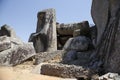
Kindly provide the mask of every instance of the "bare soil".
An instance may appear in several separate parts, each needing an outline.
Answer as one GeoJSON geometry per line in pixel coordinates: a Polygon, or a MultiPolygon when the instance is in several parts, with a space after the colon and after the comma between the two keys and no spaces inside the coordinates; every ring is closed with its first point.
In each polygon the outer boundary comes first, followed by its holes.
{"type": "Polygon", "coordinates": [[[1,65],[0,70],[0,80],[61,80],[62,78],[55,77],[49,76],[38,74],[31,73],[32,69],[36,66],[32,64],[34,63],[32,61],[28,61],[26,62],[25,62],[21,64],[14,67],[2,67],[1,65]]]}

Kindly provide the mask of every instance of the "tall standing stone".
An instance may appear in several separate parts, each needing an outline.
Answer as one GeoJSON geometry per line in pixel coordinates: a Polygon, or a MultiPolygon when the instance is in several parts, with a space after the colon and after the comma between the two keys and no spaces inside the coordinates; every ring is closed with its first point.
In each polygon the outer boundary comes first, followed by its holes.
{"type": "Polygon", "coordinates": [[[103,67],[105,70],[105,72],[113,72],[120,73],[120,63],[119,65],[120,61],[120,1],[118,0],[93,0],[92,7],[92,13],[93,19],[97,27],[98,33],[98,38],[97,36],[98,41],[97,43],[98,45],[96,51],[97,58],[103,62],[103,67]]]}
{"type": "Polygon", "coordinates": [[[32,41],[36,50],[36,52],[40,52],[51,51],[56,51],[57,49],[57,43],[56,28],[56,19],[55,10],[53,9],[47,9],[45,10],[44,10],[38,13],[37,18],[38,18],[37,25],[36,33],[32,34],[29,41],[32,41]]]}
{"type": "Polygon", "coordinates": [[[91,14],[94,22],[97,27],[97,32],[98,30],[97,35],[97,46],[100,42],[101,37],[102,39],[102,35],[108,22],[108,1],[106,0],[93,0],[92,3],[91,14]]]}

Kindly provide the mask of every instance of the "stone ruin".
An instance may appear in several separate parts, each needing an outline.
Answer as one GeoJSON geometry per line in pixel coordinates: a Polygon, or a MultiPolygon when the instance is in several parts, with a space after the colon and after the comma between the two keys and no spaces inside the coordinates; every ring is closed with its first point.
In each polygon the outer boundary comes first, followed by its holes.
{"type": "Polygon", "coordinates": [[[32,57],[36,55],[34,54],[36,54],[32,43],[25,43],[20,40],[16,35],[14,30],[8,26],[7,25],[3,25],[0,30],[0,66],[14,66],[19,64],[32,57]]]}
{"type": "Polygon", "coordinates": [[[38,13],[37,18],[38,18],[37,25],[36,33],[32,33],[29,40],[31,42],[33,42],[35,49],[38,54],[38,52],[42,52],[49,51],[47,52],[52,51],[56,51],[57,49],[57,40],[56,36],[57,38],[56,33],[56,23],[55,10],[53,9],[48,9],[43,11],[42,11],[38,13]]]}
{"type": "Polygon", "coordinates": [[[48,61],[53,60],[57,57],[58,58],[59,56],[59,64],[56,64],[56,62],[48,64],[42,65],[41,64],[39,68],[41,67],[41,71],[39,73],[47,75],[62,77],[67,78],[83,77],[86,78],[90,77],[90,74],[91,76],[93,72],[90,71],[88,67],[90,61],[90,57],[95,48],[96,38],[96,27],[94,26],[90,27],[88,21],[79,22],[79,23],[64,24],[60,24],[57,22],[56,21],[55,10],[53,9],[47,9],[40,12],[39,11],[37,17],[38,19],[37,24],[37,28],[35,33],[32,33],[29,39],[29,42],[33,42],[34,47],[36,51],[35,60],[35,64],[37,65],[44,62],[50,62],[48,61]],[[62,72],[61,73],[61,68],[64,71],[62,72]],[[64,73],[66,74],[61,74],[64,73]],[[79,67],[80,66],[82,67],[79,67]],[[52,72],[53,71],[55,72],[52,72]]]}
{"type": "Polygon", "coordinates": [[[120,43],[119,39],[120,35],[120,1],[118,0],[92,0],[91,14],[94,22],[96,26],[90,26],[88,21],[78,22],[80,23],[63,24],[56,22],[56,17],[55,10],[53,9],[48,9],[38,12],[37,19],[38,17],[36,32],[31,34],[29,40],[29,42],[33,42],[33,46],[31,43],[24,43],[17,38],[14,31],[6,25],[2,26],[0,32],[0,65],[11,65],[13,66],[19,64],[27,59],[32,57],[35,59],[35,63],[33,64],[37,65],[33,72],[46,75],[62,77],[67,78],[76,78],[79,80],[87,79],[96,80],[119,80],[120,78],[119,73],[120,75],[120,52],[119,54],[120,43]],[[55,59],[57,58],[60,60],[52,62],[50,61],[55,59]],[[100,76],[104,74],[107,74],[103,76],[100,76]],[[49,62],[47,63],[42,63],[44,62],[49,62]],[[110,72],[112,73],[107,73],[110,72]]]}

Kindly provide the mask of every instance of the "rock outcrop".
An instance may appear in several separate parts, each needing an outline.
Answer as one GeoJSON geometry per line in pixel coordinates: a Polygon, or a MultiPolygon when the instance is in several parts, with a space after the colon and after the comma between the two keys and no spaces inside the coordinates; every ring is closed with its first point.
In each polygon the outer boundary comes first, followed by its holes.
{"type": "Polygon", "coordinates": [[[29,39],[30,42],[33,42],[35,49],[37,53],[40,52],[52,51],[56,51],[57,49],[57,42],[56,27],[56,19],[55,10],[53,9],[48,9],[44,10],[38,13],[37,18],[38,18],[37,25],[36,33],[32,33],[29,39]]]}
{"type": "Polygon", "coordinates": [[[120,48],[119,50],[120,46],[120,1],[118,0],[93,0],[92,7],[92,13],[93,21],[94,21],[97,28],[97,47],[95,53],[95,55],[93,59],[97,58],[98,62],[101,61],[103,62],[103,65],[102,63],[101,68],[105,70],[105,72],[111,72],[120,73],[120,69],[119,65],[120,61],[120,48]]]}
{"type": "Polygon", "coordinates": [[[87,51],[92,43],[90,39],[84,36],[77,36],[79,37],[69,38],[71,39],[67,41],[64,47],[65,50],[70,50],[83,51],[87,51]]]}
{"type": "Polygon", "coordinates": [[[90,57],[92,53],[92,51],[76,52],[78,51],[71,50],[71,51],[66,52],[63,57],[62,63],[65,64],[73,65],[84,66],[88,66],[88,65],[90,61],[90,57]]]}
{"type": "Polygon", "coordinates": [[[120,76],[116,73],[108,73],[106,74],[105,74],[99,77],[98,80],[120,80],[120,76]]]}
{"type": "Polygon", "coordinates": [[[14,66],[21,63],[22,62],[32,57],[33,56],[35,56],[35,51],[32,43],[25,43],[20,40],[16,35],[14,30],[10,27],[6,25],[4,25],[1,27],[0,34],[0,67],[1,65],[4,66],[14,66]]]}
{"type": "Polygon", "coordinates": [[[1,52],[0,53],[0,65],[5,66],[14,66],[21,63],[22,62],[30,58],[35,55],[35,50],[34,52],[33,44],[32,44],[28,43],[30,44],[25,44],[16,46],[16,47],[5,50],[1,52]]]}
{"type": "Polygon", "coordinates": [[[54,64],[45,63],[47,64],[42,64],[41,67],[41,72],[40,70],[41,74],[47,75],[60,77],[67,78],[85,78],[83,79],[91,78],[89,77],[93,74],[92,73],[89,69],[81,67],[82,66],[68,65],[58,64],[52,63],[54,64]]]}
{"type": "Polygon", "coordinates": [[[97,27],[95,26],[91,26],[90,28],[90,32],[92,43],[94,47],[95,49],[97,45],[97,43],[96,45],[97,41],[97,27]]]}
{"type": "Polygon", "coordinates": [[[64,53],[62,62],[63,64],[67,64],[72,65],[72,64],[82,66],[88,66],[88,65],[90,61],[90,57],[92,54],[94,47],[92,41],[92,39],[93,35],[91,38],[91,33],[89,25],[87,21],[83,21],[83,22],[77,24],[77,27],[75,27],[76,29],[73,28],[74,31],[73,36],[73,37],[68,39],[68,42],[67,40],[63,48],[64,51],[65,49],[66,53],[64,53]]]}
{"type": "Polygon", "coordinates": [[[5,36],[5,35],[9,37],[17,37],[15,32],[12,28],[5,24],[5,25],[2,26],[0,30],[0,36],[5,36]]]}
{"type": "Polygon", "coordinates": [[[41,52],[36,54],[38,55],[35,55],[35,63],[33,63],[37,65],[44,62],[51,62],[53,60],[58,60],[54,62],[61,62],[62,60],[62,58],[65,53],[65,51],[63,50],[56,50],[58,51],[48,52],[41,52]]]}
{"type": "Polygon", "coordinates": [[[5,50],[11,48],[11,43],[8,37],[6,36],[1,36],[0,39],[0,52],[5,50]]]}

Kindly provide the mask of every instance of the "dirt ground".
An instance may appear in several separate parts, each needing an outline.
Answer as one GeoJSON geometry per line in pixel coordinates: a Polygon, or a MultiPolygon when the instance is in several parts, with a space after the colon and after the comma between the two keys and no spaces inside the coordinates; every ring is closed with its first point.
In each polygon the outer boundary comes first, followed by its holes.
{"type": "Polygon", "coordinates": [[[2,67],[1,65],[0,70],[0,80],[62,80],[62,78],[55,77],[43,75],[31,73],[32,69],[36,66],[32,64],[34,63],[30,61],[23,63],[14,67],[2,67]]]}

